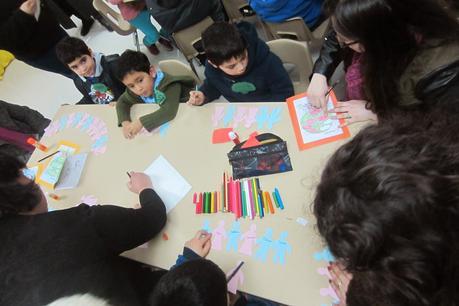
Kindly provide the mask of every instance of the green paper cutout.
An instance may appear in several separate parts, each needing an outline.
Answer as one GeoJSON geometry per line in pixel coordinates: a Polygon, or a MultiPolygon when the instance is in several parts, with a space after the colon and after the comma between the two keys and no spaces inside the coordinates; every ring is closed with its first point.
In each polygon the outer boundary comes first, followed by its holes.
{"type": "Polygon", "coordinates": [[[254,84],[249,82],[237,82],[233,84],[231,88],[233,92],[237,93],[246,94],[247,94],[256,90],[256,88],[254,84]]]}

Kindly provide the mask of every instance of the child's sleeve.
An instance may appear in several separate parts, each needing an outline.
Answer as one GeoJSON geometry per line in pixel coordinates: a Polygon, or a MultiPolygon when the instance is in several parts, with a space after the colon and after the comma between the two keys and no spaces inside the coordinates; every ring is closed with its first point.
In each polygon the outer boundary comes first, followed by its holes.
{"type": "Polygon", "coordinates": [[[292,82],[280,59],[272,53],[271,63],[269,71],[268,84],[270,91],[270,101],[274,101],[281,102],[294,95],[294,90],[292,82]]]}
{"type": "Polygon", "coordinates": [[[8,19],[0,21],[0,49],[8,50],[15,49],[19,47],[22,48],[30,39],[33,34],[34,36],[34,29],[37,25],[37,21],[34,16],[29,15],[21,10],[17,9],[11,15],[8,19]]]}
{"type": "Polygon", "coordinates": [[[343,50],[340,46],[338,41],[336,37],[336,32],[331,28],[327,33],[324,39],[324,42],[320,51],[320,55],[314,64],[313,73],[323,74],[329,81],[337,67],[343,59],[343,50]]]}
{"type": "Polygon", "coordinates": [[[116,109],[118,120],[118,126],[121,126],[123,121],[131,121],[130,112],[130,108],[131,110],[132,103],[129,102],[127,96],[128,92],[126,92],[121,95],[116,104],[116,109]]]}
{"type": "Polygon", "coordinates": [[[204,94],[206,98],[205,103],[211,102],[212,101],[220,97],[221,95],[220,91],[212,85],[209,81],[208,77],[206,75],[206,78],[203,83],[203,85],[198,89],[204,94]]]}
{"type": "Polygon", "coordinates": [[[178,110],[181,91],[182,87],[178,81],[169,85],[165,91],[166,99],[163,103],[158,110],[150,114],[140,117],[140,121],[145,129],[150,131],[175,118],[178,110]]]}

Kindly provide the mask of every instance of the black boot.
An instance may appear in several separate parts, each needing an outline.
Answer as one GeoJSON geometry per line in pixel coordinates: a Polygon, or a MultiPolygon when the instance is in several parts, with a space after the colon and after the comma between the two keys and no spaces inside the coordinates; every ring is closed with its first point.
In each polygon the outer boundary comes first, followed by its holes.
{"type": "Polygon", "coordinates": [[[94,19],[90,18],[91,19],[83,19],[82,22],[82,26],[80,32],[80,33],[82,36],[86,36],[89,32],[94,23],[94,19]]]}

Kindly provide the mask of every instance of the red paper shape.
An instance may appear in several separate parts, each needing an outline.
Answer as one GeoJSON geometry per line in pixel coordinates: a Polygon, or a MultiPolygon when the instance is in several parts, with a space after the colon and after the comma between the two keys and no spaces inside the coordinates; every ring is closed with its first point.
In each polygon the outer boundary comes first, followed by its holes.
{"type": "Polygon", "coordinates": [[[215,129],[213,132],[212,139],[212,143],[214,144],[230,142],[231,140],[229,137],[228,133],[234,130],[232,129],[234,128],[218,128],[220,129],[215,129]]]}
{"type": "Polygon", "coordinates": [[[246,142],[245,142],[241,148],[247,148],[257,146],[261,144],[256,138],[257,135],[258,137],[258,132],[252,132],[249,137],[246,142]]]}

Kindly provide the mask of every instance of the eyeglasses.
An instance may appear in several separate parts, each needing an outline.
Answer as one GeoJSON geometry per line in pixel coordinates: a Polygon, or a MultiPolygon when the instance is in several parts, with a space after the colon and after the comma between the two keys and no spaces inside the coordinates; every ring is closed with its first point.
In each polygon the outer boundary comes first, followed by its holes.
{"type": "Polygon", "coordinates": [[[339,44],[341,48],[344,48],[349,47],[360,42],[359,40],[355,40],[348,42],[344,42],[346,39],[338,33],[336,31],[336,36],[339,44]]]}

